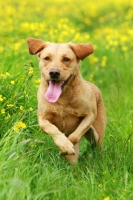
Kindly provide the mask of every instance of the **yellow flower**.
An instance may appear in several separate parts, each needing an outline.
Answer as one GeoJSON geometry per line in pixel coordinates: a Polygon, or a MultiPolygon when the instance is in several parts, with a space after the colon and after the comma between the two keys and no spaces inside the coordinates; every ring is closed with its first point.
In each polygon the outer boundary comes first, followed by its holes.
{"type": "Polygon", "coordinates": [[[26,128],[26,124],[21,121],[17,123],[17,127],[20,128],[26,128]]]}
{"type": "Polygon", "coordinates": [[[17,50],[21,47],[21,43],[17,42],[14,44],[14,49],[17,50]]]}
{"type": "Polygon", "coordinates": [[[93,62],[95,62],[95,63],[99,61],[99,58],[95,56],[93,58],[93,62]]]}
{"type": "Polygon", "coordinates": [[[103,80],[100,79],[99,82],[101,85],[103,82],[103,80]]]}
{"type": "Polygon", "coordinates": [[[34,143],[32,141],[30,144],[30,147],[34,147],[34,143]]]}
{"type": "Polygon", "coordinates": [[[32,75],[34,71],[33,67],[30,67],[29,70],[28,75],[32,75]]]}
{"type": "Polygon", "coordinates": [[[31,111],[34,109],[31,107],[28,109],[31,111]]]}
{"type": "Polygon", "coordinates": [[[94,74],[90,74],[89,81],[92,82],[94,77],[94,74]]]}
{"type": "Polygon", "coordinates": [[[124,42],[128,40],[128,37],[124,35],[124,36],[121,37],[121,41],[124,42]]]}
{"type": "Polygon", "coordinates": [[[5,75],[7,76],[11,76],[10,75],[7,71],[5,75]]]}
{"type": "Polygon", "coordinates": [[[42,81],[40,79],[36,79],[35,82],[36,83],[40,83],[42,81]]]}
{"type": "Polygon", "coordinates": [[[103,171],[103,175],[107,173],[106,171],[103,171]]]}
{"type": "Polygon", "coordinates": [[[9,82],[13,85],[15,84],[15,81],[13,81],[9,82]]]}
{"type": "Polygon", "coordinates": [[[1,103],[4,99],[1,94],[0,96],[0,101],[1,103]]]}
{"type": "Polygon", "coordinates": [[[13,104],[7,104],[7,107],[13,107],[13,104]]]}
{"type": "Polygon", "coordinates": [[[1,74],[0,76],[5,79],[9,76],[11,75],[7,72],[5,74],[1,74]]]}
{"type": "Polygon", "coordinates": [[[107,57],[105,56],[103,56],[101,64],[102,67],[105,67],[106,65],[107,57]]]}
{"type": "Polygon", "coordinates": [[[102,186],[102,184],[98,184],[98,188],[101,188],[102,186]]]}
{"type": "Polygon", "coordinates": [[[128,49],[128,47],[127,46],[123,46],[122,49],[123,51],[127,51],[128,49]]]}
{"type": "Polygon", "coordinates": [[[103,199],[104,200],[110,200],[110,197],[108,196],[103,199]]]}
{"type": "Polygon", "coordinates": [[[0,51],[3,51],[4,49],[1,45],[0,47],[0,51]]]}
{"type": "Polygon", "coordinates": [[[5,114],[5,109],[2,109],[1,112],[3,114],[5,114]]]}
{"type": "Polygon", "coordinates": [[[26,124],[21,121],[19,121],[19,123],[18,121],[14,127],[15,132],[18,133],[19,131],[19,129],[23,129],[26,128],[26,124]]]}
{"type": "Polygon", "coordinates": [[[23,106],[20,106],[20,109],[21,111],[25,109],[24,108],[23,106]]]}

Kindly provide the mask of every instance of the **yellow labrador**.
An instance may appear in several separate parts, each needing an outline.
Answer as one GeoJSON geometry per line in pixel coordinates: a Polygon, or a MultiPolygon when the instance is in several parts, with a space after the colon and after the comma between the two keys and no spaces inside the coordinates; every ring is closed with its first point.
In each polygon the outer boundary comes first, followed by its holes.
{"type": "Polygon", "coordinates": [[[102,95],[98,87],[91,83],[84,80],[80,73],[80,60],[84,59],[94,51],[92,45],[88,44],[72,44],[74,43],[60,44],[52,43],[37,39],[32,38],[28,38],[27,42],[30,54],[38,56],[39,61],[39,65],[41,73],[41,83],[38,92],[38,119],[40,127],[43,131],[51,136],[62,154],[66,155],[67,160],[71,163],[75,163],[79,156],[79,146],[81,138],[85,136],[87,140],[94,140],[100,148],[103,138],[106,125],[106,114],[102,98],[102,95]]]}

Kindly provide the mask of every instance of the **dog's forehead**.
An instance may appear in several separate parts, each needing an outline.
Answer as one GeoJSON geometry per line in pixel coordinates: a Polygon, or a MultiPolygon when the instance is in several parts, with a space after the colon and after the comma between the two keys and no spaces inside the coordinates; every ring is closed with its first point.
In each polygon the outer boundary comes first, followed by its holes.
{"type": "Polygon", "coordinates": [[[71,48],[70,48],[68,43],[64,44],[53,43],[49,43],[45,49],[44,50],[45,53],[56,54],[74,54],[71,48]]]}

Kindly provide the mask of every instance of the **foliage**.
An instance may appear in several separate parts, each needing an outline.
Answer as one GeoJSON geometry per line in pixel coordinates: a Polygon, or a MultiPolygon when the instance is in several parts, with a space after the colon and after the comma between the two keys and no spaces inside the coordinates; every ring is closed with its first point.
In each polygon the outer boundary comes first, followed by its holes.
{"type": "Polygon", "coordinates": [[[46,0],[38,2],[34,0],[25,1],[9,0],[4,1],[0,0],[0,20],[1,18],[0,35],[1,40],[0,47],[0,152],[0,199],[4,200],[8,199],[12,200],[16,199],[23,200],[49,200],[53,199],[86,200],[90,199],[97,200],[129,200],[133,199],[133,163],[132,159],[133,153],[133,103],[132,99],[133,89],[133,29],[133,1],[111,0],[104,1],[96,0],[84,1],[58,0],[52,1],[46,0]],[[108,123],[103,145],[99,153],[96,148],[93,152],[85,140],[82,141],[79,162],[74,166],[70,166],[64,158],[59,156],[58,150],[49,136],[43,134],[39,129],[36,115],[37,105],[36,93],[40,82],[40,75],[37,58],[29,55],[26,43],[27,37],[33,37],[43,39],[46,41],[59,42],[63,43],[71,41],[77,43],[92,43],[96,51],[81,63],[81,73],[85,79],[94,83],[101,89],[107,112],[108,123]]]}

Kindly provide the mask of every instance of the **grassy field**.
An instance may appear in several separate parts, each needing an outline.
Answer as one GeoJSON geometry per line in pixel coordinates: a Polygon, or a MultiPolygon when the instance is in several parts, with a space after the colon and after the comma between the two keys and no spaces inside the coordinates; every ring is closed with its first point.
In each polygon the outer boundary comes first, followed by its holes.
{"type": "Polygon", "coordinates": [[[129,0],[109,0],[105,1],[95,0],[85,1],[73,0],[56,0],[52,1],[46,0],[40,2],[33,0],[26,1],[10,0],[4,1],[0,0],[0,104],[0,200],[133,200],[133,92],[133,1],[129,0]],[[59,156],[58,150],[49,136],[42,133],[38,126],[36,113],[37,109],[37,102],[36,95],[40,79],[40,75],[37,58],[28,54],[26,38],[33,37],[42,39],[46,41],[59,42],[92,43],[96,51],[81,63],[81,73],[85,79],[94,83],[101,89],[107,113],[107,127],[102,148],[99,153],[96,149],[93,152],[85,140],[82,141],[79,161],[75,166],[71,166],[64,158],[59,156]]]}

